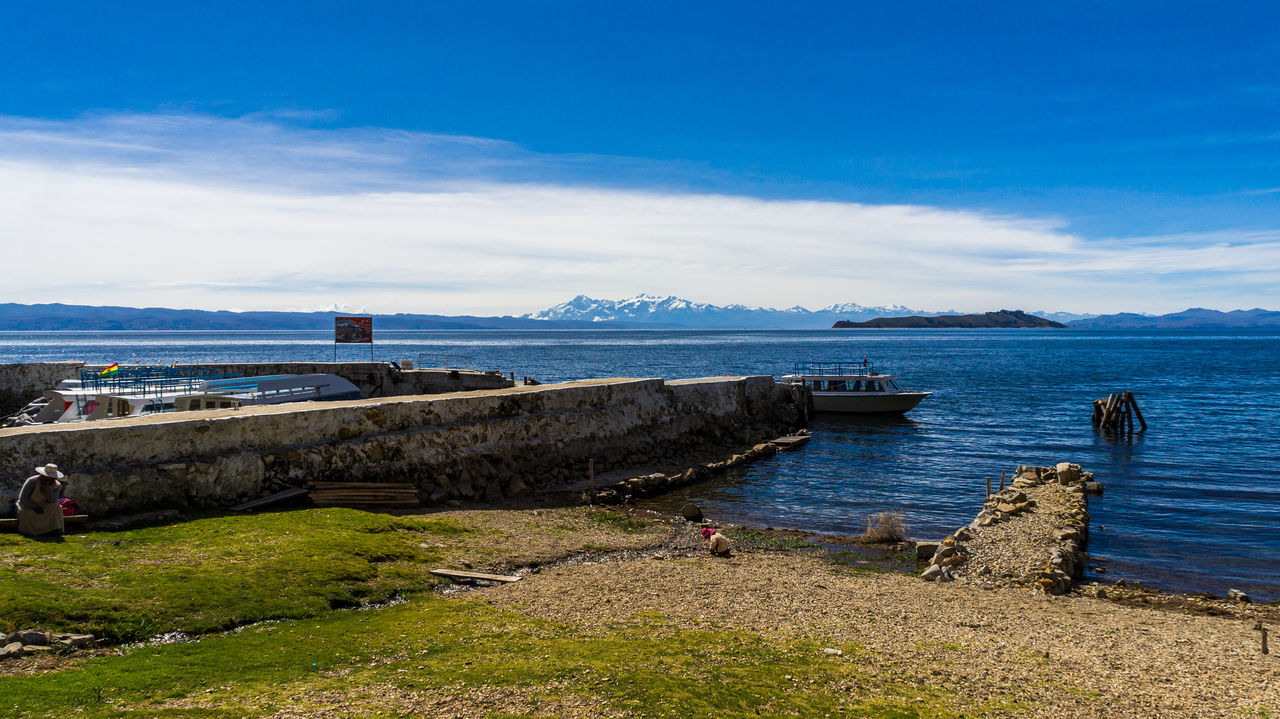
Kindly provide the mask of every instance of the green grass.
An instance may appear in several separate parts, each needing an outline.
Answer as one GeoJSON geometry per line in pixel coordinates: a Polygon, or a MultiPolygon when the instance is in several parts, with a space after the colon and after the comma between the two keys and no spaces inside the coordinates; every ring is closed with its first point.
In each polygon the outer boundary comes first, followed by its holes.
{"type": "Polygon", "coordinates": [[[269,514],[201,517],[175,524],[122,531],[68,535],[63,542],[35,542],[17,535],[0,535],[0,630],[42,626],[50,629],[88,632],[113,641],[133,640],[173,631],[204,633],[265,619],[313,616],[335,608],[385,600],[432,585],[427,565],[440,559],[429,538],[458,536],[466,529],[444,521],[397,517],[345,509],[317,509],[269,514]]]}
{"type": "Polygon", "coordinates": [[[777,535],[763,532],[748,532],[730,533],[725,535],[741,547],[759,550],[771,550],[776,551],[815,548],[820,545],[797,537],[777,535]]]}
{"type": "MultiPolygon", "coordinates": [[[[744,632],[687,630],[663,623],[660,617],[597,633],[491,608],[478,601],[425,596],[400,605],[375,610],[335,612],[316,618],[260,625],[193,643],[134,649],[124,656],[96,658],[62,671],[35,676],[0,677],[0,717],[83,716],[263,716],[288,708],[301,715],[331,710],[342,716],[411,716],[416,702],[445,701],[452,695],[470,703],[469,693],[516,696],[521,700],[492,716],[528,716],[559,700],[581,696],[615,711],[647,717],[715,716],[720,717],[791,716],[958,717],[966,701],[944,689],[904,678],[899,670],[878,671],[859,650],[857,658],[824,655],[821,642],[805,639],[782,641],[744,632]]],[[[458,706],[431,704],[443,716],[458,706]]]]}
{"type": "MultiPolygon", "coordinates": [[[[13,535],[0,537],[0,629],[33,626],[90,632],[119,642],[174,631],[203,635],[196,643],[124,646],[122,656],[70,656],[56,672],[0,677],[0,717],[78,717],[267,716],[289,709],[294,715],[370,716],[455,715],[466,709],[506,718],[562,714],[555,708],[586,703],[584,714],[623,713],[641,717],[729,717],[784,716],[951,717],[1015,707],[1008,698],[973,700],[853,643],[812,636],[784,638],[743,631],[698,629],[657,612],[639,611],[628,622],[597,627],[548,621],[489,606],[478,595],[446,596],[422,591],[436,582],[426,572],[443,561],[443,553],[486,547],[496,532],[447,521],[382,515],[344,509],[316,509],[256,515],[206,516],[172,525],[68,536],[62,543],[32,541],[13,535]],[[403,604],[341,611],[334,609],[398,596],[410,596],[403,604]],[[823,647],[840,648],[844,656],[825,654],[823,647]]],[[[646,523],[615,511],[590,511],[578,516],[624,533],[639,531],[646,523]]],[[[808,542],[764,534],[733,537],[781,549],[812,547],[808,542]]]]}
{"type": "Polygon", "coordinates": [[[590,520],[607,527],[628,533],[633,533],[641,531],[647,526],[645,521],[622,513],[610,510],[592,510],[587,515],[590,520]]]}

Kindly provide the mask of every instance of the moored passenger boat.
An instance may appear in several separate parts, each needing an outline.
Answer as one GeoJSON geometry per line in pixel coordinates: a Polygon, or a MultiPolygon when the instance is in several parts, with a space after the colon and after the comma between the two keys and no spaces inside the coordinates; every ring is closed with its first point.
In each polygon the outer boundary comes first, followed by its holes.
{"type": "Polygon", "coordinates": [[[903,389],[893,375],[874,371],[870,362],[865,359],[861,362],[820,362],[798,363],[791,374],[782,377],[782,383],[801,385],[810,388],[814,410],[820,412],[875,414],[900,414],[911,410],[932,393],[927,391],[911,391],[903,389]]]}

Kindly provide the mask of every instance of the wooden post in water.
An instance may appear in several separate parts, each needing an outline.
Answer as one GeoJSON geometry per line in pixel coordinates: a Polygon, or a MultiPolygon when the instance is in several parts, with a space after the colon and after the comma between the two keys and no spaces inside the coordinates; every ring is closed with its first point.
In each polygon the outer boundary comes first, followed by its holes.
{"type": "Polygon", "coordinates": [[[1106,406],[1103,417],[1103,428],[1110,428],[1113,426],[1116,412],[1117,398],[1116,394],[1112,393],[1108,397],[1106,406]]]}
{"type": "Polygon", "coordinates": [[[1121,392],[1109,394],[1107,398],[1094,400],[1092,421],[1094,425],[1107,432],[1124,432],[1133,433],[1135,429],[1135,417],[1142,430],[1147,430],[1147,424],[1132,392],[1126,390],[1121,392]]]}
{"type": "Polygon", "coordinates": [[[1136,400],[1131,392],[1126,392],[1126,396],[1140,424],[1142,430],[1147,430],[1147,424],[1136,401],[1136,400]]]}
{"type": "Polygon", "coordinates": [[[999,488],[1002,492],[1005,487],[1005,481],[1006,471],[1002,470],[999,488]]]}
{"type": "Polygon", "coordinates": [[[991,476],[986,476],[986,496],[989,497],[991,496],[991,476]]]}

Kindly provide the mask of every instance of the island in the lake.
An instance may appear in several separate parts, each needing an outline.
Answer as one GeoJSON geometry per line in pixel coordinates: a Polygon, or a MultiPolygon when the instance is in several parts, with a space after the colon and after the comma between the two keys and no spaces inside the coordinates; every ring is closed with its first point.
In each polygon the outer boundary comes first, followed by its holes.
{"type": "Polygon", "coordinates": [[[913,316],[878,318],[862,322],[838,321],[833,325],[833,329],[862,328],[1066,328],[1063,324],[1017,310],[1002,310],[980,314],[930,316],[913,316]]]}

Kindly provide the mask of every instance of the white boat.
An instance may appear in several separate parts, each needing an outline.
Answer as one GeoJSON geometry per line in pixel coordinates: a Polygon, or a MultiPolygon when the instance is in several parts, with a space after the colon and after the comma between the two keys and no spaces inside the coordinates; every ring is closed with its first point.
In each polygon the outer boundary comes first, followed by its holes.
{"type": "Polygon", "coordinates": [[[199,392],[179,396],[175,400],[175,408],[180,411],[208,409],[235,408],[245,406],[319,400],[330,401],[362,398],[361,392],[353,383],[339,376],[328,374],[307,374],[303,375],[278,375],[224,379],[206,381],[199,392]]]}
{"type": "Polygon", "coordinates": [[[55,388],[44,393],[48,401],[32,418],[32,423],[61,423],[173,411],[175,397],[198,390],[207,380],[226,376],[207,370],[149,366],[130,366],[119,368],[107,376],[90,369],[81,370],[80,378],[61,381],[55,388]]]}
{"type": "Polygon", "coordinates": [[[815,362],[798,364],[791,374],[781,377],[784,384],[802,385],[810,389],[814,411],[823,412],[871,414],[902,414],[914,408],[932,392],[904,390],[892,375],[874,371],[866,359],[859,363],[847,362],[815,362]]]}
{"type": "Polygon", "coordinates": [[[137,416],[176,411],[236,408],[242,406],[318,400],[361,399],[360,389],[344,378],[326,374],[231,377],[220,375],[165,372],[166,368],[125,368],[119,378],[99,379],[82,372],[82,380],[66,380],[44,394],[49,400],[32,418],[32,423],[67,422],[137,416]]]}

